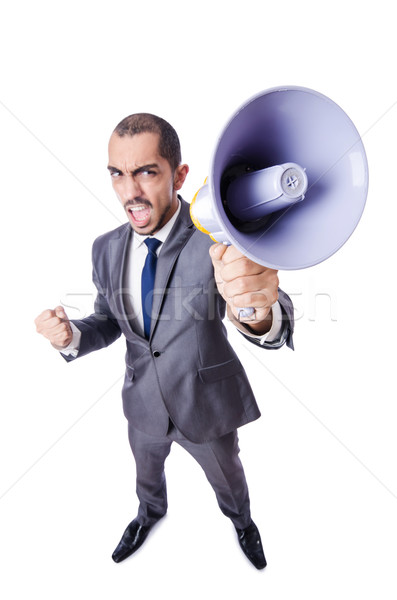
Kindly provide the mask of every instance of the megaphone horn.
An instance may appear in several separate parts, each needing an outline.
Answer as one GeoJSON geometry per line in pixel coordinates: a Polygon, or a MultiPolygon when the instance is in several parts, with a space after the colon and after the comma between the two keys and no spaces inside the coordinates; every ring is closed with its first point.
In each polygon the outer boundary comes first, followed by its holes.
{"type": "Polygon", "coordinates": [[[348,239],[360,220],[365,205],[368,188],[368,169],[365,151],[360,137],[353,123],[342,109],[330,99],[316,91],[301,87],[286,87],[266,90],[250,99],[231,117],[218,140],[212,157],[208,179],[198,191],[191,204],[191,217],[196,226],[217,241],[233,245],[255,262],[274,269],[301,269],[317,264],[334,254],[348,239]]]}

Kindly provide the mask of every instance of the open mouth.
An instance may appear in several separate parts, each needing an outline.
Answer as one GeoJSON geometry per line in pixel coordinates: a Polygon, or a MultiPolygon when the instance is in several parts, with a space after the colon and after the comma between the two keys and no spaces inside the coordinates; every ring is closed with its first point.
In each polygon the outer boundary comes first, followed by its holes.
{"type": "Polygon", "coordinates": [[[151,214],[151,207],[147,205],[139,204],[130,206],[126,209],[133,223],[139,227],[145,227],[149,223],[151,214]]]}

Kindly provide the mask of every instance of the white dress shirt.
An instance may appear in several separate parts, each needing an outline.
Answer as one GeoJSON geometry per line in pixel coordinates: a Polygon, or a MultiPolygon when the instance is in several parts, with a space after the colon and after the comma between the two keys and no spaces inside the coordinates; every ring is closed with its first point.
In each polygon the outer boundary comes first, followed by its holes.
{"type": "MultiPolygon", "coordinates": [[[[124,294],[125,309],[130,321],[136,320],[135,327],[143,334],[143,320],[141,300],[141,276],[148,250],[144,241],[148,236],[139,234],[134,232],[131,246],[127,254],[127,258],[124,276],[123,289],[131,292],[124,294]]],[[[264,341],[271,342],[278,338],[282,328],[282,314],[280,305],[277,301],[272,307],[272,317],[273,317],[271,329],[265,335],[256,335],[252,333],[244,332],[244,334],[257,339],[264,345],[264,341]]],[[[179,206],[176,212],[170,220],[153,236],[161,242],[156,252],[158,256],[181,210],[181,204],[179,201],[179,206]]],[[[77,356],[80,344],[81,333],[73,323],[70,323],[73,334],[72,342],[64,349],[57,348],[65,355],[77,356]]]]}
{"type": "MultiPolygon", "coordinates": [[[[130,250],[127,255],[124,277],[123,287],[131,292],[123,296],[126,311],[130,321],[136,319],[136,327],[142,335],[144,331],[141,296],[141,280],[142,272],[147,255],[148,249],[144,241],[151,236],[141,235],[134,231],[130,250]]],[[[172,217],[154,236],[161,243],[156,252],[158,257],[164,244],[181,210],[181,205],[179,201],[178,209],[172,217]]]]}

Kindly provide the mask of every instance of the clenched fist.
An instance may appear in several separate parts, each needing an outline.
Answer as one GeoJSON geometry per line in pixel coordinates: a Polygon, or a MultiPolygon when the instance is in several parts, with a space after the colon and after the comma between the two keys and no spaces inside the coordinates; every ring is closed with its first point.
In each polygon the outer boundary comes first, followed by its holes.
{"type": "Polygon", "coordinates": [[[54,310],[48,309],[44,311],[35,319],[36,331],[48,339],[55,348],[66,348],[72,340],[73,335],[69,320],[62,306],[58,306],[54,310]]]}
{"type": "Polygon", "coordinates": [[[214,244],[210,249],[210,255],[214,266],[215,278],[219,292],[228,304],[228,313],[231,320],[240,321],[238,308],[251,307],[255,309],[253,317],[247,319],[250,329],[259,334],[266,333],[270,329],[272,322],[272,314],[271,307],[278,299],[278,286],[279,282],[276,270],[267,268],[252,261],[234,247],[221,244],[214,244]]]}

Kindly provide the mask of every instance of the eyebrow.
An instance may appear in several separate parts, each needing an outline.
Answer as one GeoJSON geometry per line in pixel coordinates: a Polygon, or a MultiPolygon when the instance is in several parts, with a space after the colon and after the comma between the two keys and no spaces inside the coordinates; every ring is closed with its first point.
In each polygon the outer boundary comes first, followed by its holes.
{"type": "MultiPolygon", "coordinates": [[[[144,171],[155,168],[159,168],[157,163],[150,163],[137,168],[132,173],[133,177],[144,171]]],[[[123,172],[119,169],[110,165],[106,168],[111,172],[118,172],[120,173],[123,172]]]]}

